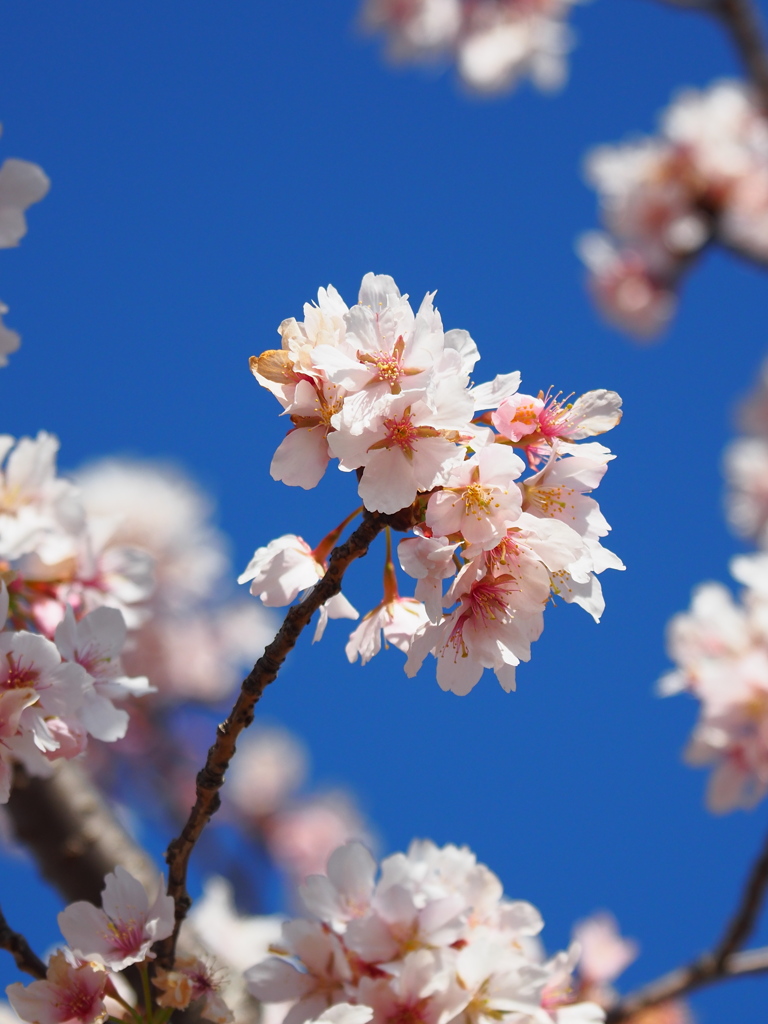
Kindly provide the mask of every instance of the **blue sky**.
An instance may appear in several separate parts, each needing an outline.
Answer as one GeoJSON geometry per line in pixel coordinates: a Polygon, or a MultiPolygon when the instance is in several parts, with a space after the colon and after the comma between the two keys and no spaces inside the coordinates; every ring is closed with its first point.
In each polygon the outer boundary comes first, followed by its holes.
{"type": "MultiPolygon", "coordinates": [[[[517,693],[505,696],[490,673],[468,698],[441,693],[428,668],[410,681],[395,650],[361,668],[345,662],[345,625],[331,624],[321,649],[303,641],[262,703],[261,713],[294,729],[309,743],[318,782],[351,782],[390,852],[419,836],[470,845],[501,877],[510,896],[529,899],[542,909],[550,948],[563,947],[574,919],[608,907],[644,949],[626,984],[647,980],[707,947],[718,934],[765,830],[766,807],[716,820],[703,807],[704,774],[681,765],[679,755],[696,713],[692,701],[656,699],[653,684],[665,667],[664,625],[702,579],[727,579],[727,559],[742,548],[723,523],[720,462],[737,398],[749,388],[768,346],[765,275],[714,252],[686,283],[680,314],[662,345],[641,350],[599,321],[586,296],[573,238],[596,223],[595,199],[580,177],[586,148],[653,129],[658,112],[681,85],[702,85],[738,69],[713,24],[645,0],[598,0],[573,12],[579,40],[566,91],[550,99],[525,86],[511,96],[484,102],[464,95],[451,74],[387,67],[378,43],[356,33],[353,0],[137,4],[124,0],[4,0],[0,8],[4,56],[0,69],[0,154],[38,161],[52,178],[51,194],[29,214],[30,231],[19,250],[0,253],[6,322],[24,337],[4,376],[4,431],[19,435],[47,428],[61,436],[64,468],[110,452],[177,460],[213,491],[240,566],[259,545],[290,529],[314,543],[356,505],[352,479],[332,473],[310,494],[272,482],[267,467],[284,430],[276,404],[248,374],[247,357],[277,343],[276,326],[331,281],[352,302],[364,272],[390,273],[416,301],[433,288],[446,326],[468,328],[481,349],[480,379],[518,368],[526,391],[616,389],[625,398],[625,420],[608,442],[617,454],[599,494],[627,572],[604,575],[608,610],[599,626],[575,606],[552,607],[531,662],[519,671],[517,693]]],[[[765,983],[753,980],[705,993],[694,1002],[701,1022],[760,1019],[765,983]]],[[[6,861],[2,903],[11,922],[24,926],[33,877],[22,865],[6,861]]],[[[382,548],[350,573],[348,595],[363,610],[377,602],[382,548]]],[[[56,934],[52,903],[41,902],[27,931],[41,946],[56,934]]],[[[0,962],[4,978],[16,980],[10,962],[0,962]]]]}

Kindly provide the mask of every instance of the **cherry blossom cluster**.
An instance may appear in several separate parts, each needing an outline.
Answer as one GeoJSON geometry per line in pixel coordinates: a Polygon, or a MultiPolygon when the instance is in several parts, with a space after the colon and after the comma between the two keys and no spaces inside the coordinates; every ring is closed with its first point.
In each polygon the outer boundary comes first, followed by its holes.
{"type": "Polygon", "coordinates": [[[761,261],[768,259],[768,123],[749,87],[737,82],[721,81],[702,91],[688,90],[681,93],[662,116],[660,134],[618,146],[601,146],[588,154],[585,173],[600,195],[606,231],[585,234],[579,241],[580,252],[591,273],[590,287],[596,302],[608,319],[639,337],[652,337],[661,331],[675,311],[677,284],[694,257],[712,240],[761,261]]]}
{"type": "MultiPolygon", "coordinates": [[[[306,305],[304,322],[288,319],[281,324],[282,348],[251,358],[251,368],[259,383],[274,394],[294,425],[271,460],[273,478],[309,489],[319,482],[331,458],[338,458],[340,470],[357,474],[359,494],[368,512],[392,516],[407,510],[416,535],[400,542],[397,555],[403,571],[417,580],[414,599],[399,597],[388,530],[382,601],[364,617],[347,644],[348,659],[366,662],[387,642],[408,653],[406,672],[414,676],[429,652],[437,659],[437,679],[443,689],[465,695],[490,667],[506,690],[514,689],[514,670],[543,630],[543,611],[553,594],[582,606],[598,621],[605,605],[597,575],[607,568],[623,568],[621,561],[600,543],[611,529],[589,493],[597,487],[614,455],[599,442],[576,443],[612,428],[621,418],[621,399],[613,391],[591,391],[571,403],[549,393],[519,394],[520,373],[499,374],[492,382],[473,386],[470,376],[480,355],[466,330],[444,330],[430,293],[415,313],[390,276],[366,274],[357,304],[350,309],[332,287],[320,290],[317,305],[306,305]]],[[[314,548],[290,533],[257,550],[240,579],[268,606],[286,606],[324,575],[327,557],[350,517],[314,548]]],[[[314,639],[321,637],[328,617],[358,618],[357,612],[340,593],[323,606],[314,639]]]]}
{"type": "Polygon", "coordinates": [[[540,89],[553,90],[563,85],[567,72],[565,59],[572,46],[572,35],[565,21],[574,0],[366,0],[363,9],[363,21],[368,30],[386,33],[388,54],[395,62],[429,63],[449,58],[454,59],[461,79],[469,88],[485,93],[497,93],[511,89],[527,74],[540,89]]]}
{"type": "Polygon", "coordinates": [[[274,633],[269,615],[246,599],[232,599],[228,592],[232,575],[228,539],[213,524],[213,500],[176,466],[154,462],[111,458],[91,464],[75,474],[79,497],[89,520],[105,524],[109,531],[109,545],[134,551],[151,566],[152,590],[143,596],[141,620],[132,622],[132,643],[125,660],[129,671],[149,676],[164,705],[173,700],[215,701],[229,695],[241,679],[243,667],[252,665],[274,633]]]}
{"type": "MultiPolygon", "coordinates": [[[[0,248],[15,247],[28,230],[24,213],[29,206],[41,200],[47,193],[50,186],[50,181],[38,165],[22,160],[11,158],[5,160],[0,168],[0,248]]],[[[20,340],[18,333],[5,327],[1,317],[8,312],[8,307],[0,301],[0,367],[8,364],[7,356],[19,348],[20,340]]]]}
{"type": "Polygon", "coordinates": [[[736,599],[728,588],[718,583],[704,583],[694,593],[689,611],[675,616],[668,626],[668,650],[676,668],[661,679],[659,686],[663,695],[686,691],[700,700],[699,719],[684,755],[692,765],[713,765],[706,799],[710,810],[720,813],[754,806],[768,791],[768,369],[764,365],[757,388],[739,409],[739,421],[745,433],[726,448],[724,466],[727,483],[726,507],[731,524],[740,535],[757,543],[759,552],[734,558],[731,564],[731,575],[744,587],[736,599]]]}
{"type": "Polygon", "coordinates": [[[50,773],[50,761],[83,753],[89,735],[109,743],[125,735],[129,714],[112,702],[150,691],[146,677],[129,677],[122,669],[120,654],[126,641],[126,624],[139,614],[135,603],[152,589],[150,566],[138,551],[109,544],[102,524],[87,517],[75,486],[56,473],[57,439],[42,432],[35,439],[0,436],[0,591],[0,643],[4,655],[0,669],[0,801],[8,801],[13,763],[19,761],[34,775],[50,773]]]}
{"type": "Polygon", "coordinates": [[[547,959],[537,939],[544,922],[531,904],[504,899],[500,880],[467,849],[416,840],[407,852],[384,859],[378,879],[376,861],[362,844],[350,843],[337,850],[328,861],[327,874],[309,877],[300,892],[308,917],[284,923],[278,953],[245,972],[249,991],[265,1003],[288,1003],[284,1024],[302,1024],[317,1017],[330,1006],[343,1003],[367,1007],[375,1024],[391,1024],[406,1020],[421,1024],[486,1024],[506,1018],[524,1024],[575,1023],[603,1021],[603,1011],[595,1003],[573,1002],[568,984],[579,951],[575,948],[547,959]]]}
{"type": "Polygon", "coordinates": [[[151,903],[141,883],[120,866],[106,876],[101,909],[83,900],[72,904],[59,914],[58,922],[68,946],[56,951],[49,961],[46,979],[35,981],[26,986],[16,982],[6,989],[11,1004],[21,1019],[32,1024],[99,1024],[108,1017],[122,1017],[127,1009],[134,1020],[167,1021],[173,1009],[183,1010],[195,1001],[200,1008],[200,1017],[216,1024],[230,1024],[234,1017],[219,994],[219,979],[212,965],[194,956],[179,956],[172,970],[156,970],[153,981],[160,994],[153,1000],[145,995],[144,1015],[137,1014],[135,993],[119,974],[131,965],[139,965],[146,979],[146,964],[155,957],[150,948],[155,942],[170,935],[174,925],[174,903],[163,891],[162,877],[158,879],[157,895],[151,903]]]}
{"type": "Polygon", "coordinates": [[[708,808],[717,813],[753,806],[768,793],[768,553],[735,557],[731,567],[734,577],[746,586],[738,600],[720,583],[705,583],[695,590],[689,611],[674,616],[668,627],[668,651],[677,668],[660,679],[659,688],[663,696],[687,691],[700,701],[699,718],[685,753],[685,760],[692,765],[712,765],[707,794],[708,808]]]}

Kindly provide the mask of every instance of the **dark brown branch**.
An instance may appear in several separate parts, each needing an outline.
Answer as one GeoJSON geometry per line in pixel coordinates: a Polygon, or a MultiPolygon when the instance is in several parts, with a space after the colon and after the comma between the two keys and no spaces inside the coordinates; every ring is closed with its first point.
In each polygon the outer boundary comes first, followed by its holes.
{"type": "Polygon", "coordinates": [[[758,10],[752,0],[661,0],[665,5],[685,10],[696,10],[714,17],[720,22],[735,48],[756,91],[764,110],[768,113],[768,51],[758,10]]]}
{"type": "Polygon", "coordinates": [[[714,949],[703,954],[690,964],[676,969],[622,999],[607,1015],[607,1024],[619,1024],[641,1010],[684,995],[698,988],[733,977],[768,971],[768,948],[737,952],[747,940],[754,929],[768,888],[768,836],[751,869],[737,907],[725,929],[722,937],[714,949]]]}
{"type": "Polygon", "coordinates": [[[766,837],[761,851],[752,867],[743,890],[740,902],[720,941],[713,954],[716,969],[721,969],[730,956],[744,945],[753,931],[763,904],[768,884],[768,837],[766,837]]]}
{"type": "Polygon", "coordinates": [[[674,970],[624,998],[607,1013],[606,1024],[621,1024],[643,1010],[684,996],[700,988],[729,979],[768,972],[768,947],[732,954],[719,971],[714,969],[714,960],[710,953],[688,965],[674,970]]]}
{"type": "Polygon", "coordinates": [[[171,968],[179,929],[192,903],[186,889],[187,867],[192,850],[209,820],[219,807],[219,793],[224,781],[225,773],[236,750],[236,741],[241,731],[249,726],[253,720],[255,706],[266,688],[276,677],[284,661],[313,615],[329,598],[340,592],[343,575],[351,562],[364,555],[379,532],[388,524],[401,529],[401,513],[394,517],[365,513],[363,521],[346,542],[332,551],[327,572],[303,600],[291,608],[275,638],[243,682],[240,694],[228,718],[218,726],[215,742],[208,752],[206,763],[196,779],[196,800],[181,834],[168,847],[166,858],[169,868],[168,894],[174,899],[176,923],[173,935],[158,944],[158,965],[171,968]]]}
{"type": "Polygon", "coordinates": [[[13,791],[7,806],[17,838],[32,854],[42,874],[68,902],[85,899],[100,906],[105,876],[120,864],[151,890],[157,887],[158,871],[149,858],[118,822],[109,806],[94,785],[84,768],[74,761],[57,761],[54,773],[49,779],[32,778],[19,766],[15,771],[13,791]]]}
{"type": "Polygon", "coordinates": [[[45,979],[47,972],[46,966],[34,952],[22,934],[12,931],[0,909],[0,948],[4,949],[11,953],[19,969],[38,979],[45,979]]]}
{"type": "Polygon", "coordinates": [[[763,29],[757,9],[751,0],[720,0],[709,10],[720,20],[731,39],[757,92],[764,111],[768,114],[768,56],[763,29]]]}

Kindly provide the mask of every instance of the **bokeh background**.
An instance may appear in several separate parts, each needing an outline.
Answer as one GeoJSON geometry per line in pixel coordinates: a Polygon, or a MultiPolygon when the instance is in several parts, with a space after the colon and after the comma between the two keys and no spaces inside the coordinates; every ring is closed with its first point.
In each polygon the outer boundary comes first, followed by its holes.
{"type": "MultiPolygon", "coordinates": [[[[0,252],[0,296],[12,309],[5,322],[24,336],[2,377],[3,431],[20,435],[46,428],[60,435],[65,469],[113,453],[175,460],[215,494],[237,565],[244,566],[255,547],[290,529],[314,543],[357,504],[352,478],[332,471],[310,494],[274,483],[267,467],[285,428],[276,403],[249,375],[247,357],[277,344],[276,326],[331,281],[351,303],[366,270],[391,274],[416,301],[433,288],[446,326],[468,328],[480,347],[479,380],[519,368],[525,390],[613,388],[625,397],[625,420],[607,441],[618,454],[598,495],[628,571],[603,575],[608,607],[599,626],[575,606],[553,606],[531,662],[519,671],[517,693],[505,696],[490,672],[468,698],[441,693],[429,667],[409,681],[397,651],[384,652],[363,669],[345,661],[346,623],[332,623],[320,647],[303,640],[258,709],[263,720],[283,722],[308,742],[317,783],[351,785],[378,831],[382,853],[404,848],[414,835],[469,845],[500,875],[510,896],[531,899],[543,912],[549,949],[567,945],[572,922],[598,908],[609,908],[644,950],[621,984],[636,986],[700,952],[717,937],[766,830],[766,807],[717,819],[703,808],[705,774],[679,762],[697,707],[684,697],[660,701],[653,684],[666,667],[664,626],[702,579],[727,580],[728,559],[744,547],[727,531],[722,511],[721,452],[734,431],[733,411],[768,351],[768,278],[718,253],[709,254],[684,288],[680,314],[662,344],[641,349],[599,321],[585,293],[573,238],[596,223],[595,199],[580,177],[586,148],[650,130],[674,91],[739,71],[714,23],[648,0],[602,0],[573,11],[579,41],[566,90],[552,99],[527,88],[493,101],[469,97],[446,70],[391,69],[378,43],[357,31],[355,0],[133,2],[129,0],[4,0],[0,8],[2,154],[37,161],[53,179],[50,195],[29,213],[30,231],[18,251],[0,252]]],[[[3,857],[0,899],[7,916],[41,949],[56,940],[56,900],[19,856],[3,857]]],[[[734,982],[693,999],[698,1020],[714,1024],[765,1019],[766,981],[734,982]]],[[[346,592],[362,612],[378,602],[382,545],[349,573],[346,592]]],[[[0,962],[3,981],[17,980],[9,957],[0,962]]],[[[157,833],[150,840],[158,854],[170,836],[157,833]]]]}

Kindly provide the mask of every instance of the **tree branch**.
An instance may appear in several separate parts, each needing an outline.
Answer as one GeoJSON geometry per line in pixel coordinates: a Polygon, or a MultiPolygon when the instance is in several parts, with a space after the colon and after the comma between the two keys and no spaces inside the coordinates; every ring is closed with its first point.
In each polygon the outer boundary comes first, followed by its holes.
{"type": "Polygon", "coordinates": [[[57,761],[53,775],[48,779],[32,778],[18,765],[15,770],[13,789],[7,807],[17,837],[32,853],[42,874],[68,902],[84,899],[100,906],[105,875],[121,864],[151,890],[157,886],[158,870],[146,854],[119,823],[83,767],[75,761],[57,761]]]}
{"type": "Polygon", "coordinates": [[[47,972],[46,966],[34,952],[22,934],[12,931],[0,908],[0,948],[4,949],[11,953],[19,969],[31,975],[37,979],[45,979],[47,972]]]}
{"type": "Polygon", "coordinates": [[[768,837],[766,837],[761,850],[750,871],[738,905],[714,950],[705,953],[688,965],[678,968],[625,997],[608,1012],[606,1024],[616,1024],[627,1020],[640,1011],[686,994],[701,987],[729,978],[768,971],[768,947],[744,952],[737,952],[753,931],[768,888],[768,837]]]}
{"type": "Polygon", "coordinates": [[[365,512],[363,521],[346,542],[333,550],[326,573],[305,598],[289,610],[275,638],[243,682],[240,694],[228,718],[218,726],[215,742],[209,750],[205,764],[196,781],[196,800],[181,834],[169,845],[166,855],[169,871],[168,893],[175,902],[175,927],[173,935],[158,944],[158,965],[171,968],[179,929],[192,903],[185,886],[189,859],[195,844],[220,803],[219,791],[223,785],[225,773],[234,754],[238,735],[253,722],[255,706],[266,688],[276,677],[284,661],[313,615],[329,598],[340,592],[343,575],[352,561],[366,554],[371,543],[386,525],[405,530],[409,509],[392,517],[365,512]]]}
{"type": "Polygon", "coordinates": [[[758,10],[752,0],[659,0],[666,5],[685,10],[696,10],[714,17],[720,22],[739,55],[747,73],[757,93],[763,108],[768,114],[768,51],[758,10]]]}
{"type": "Polygon", "coordinates": [[[758,94],[764,112],[768,113],[768,55],[762,26],[757,9],[751,0],[720,0],[710,8],[712,14],[720,20],[739,54],[749,76],[758,94]]]}

